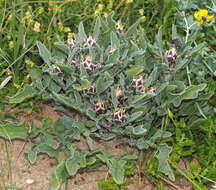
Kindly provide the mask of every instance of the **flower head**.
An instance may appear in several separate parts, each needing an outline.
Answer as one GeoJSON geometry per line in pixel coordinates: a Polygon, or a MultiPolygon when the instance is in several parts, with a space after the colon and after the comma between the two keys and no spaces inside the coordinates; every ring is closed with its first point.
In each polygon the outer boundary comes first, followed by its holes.
{"type": "Polygon", "coordinates": [[[194,15],[195,19],[199,22],[197,22],[197,26],[199,26],[204,23],[207,22],[209,22],[213,17],[213,15],[208,15],[208,10],[204,9],[202,9],[200,10],[195,12],[194,15]]]}
{"type": "Polygon", "coordinates": [[[176,48],[175,47],[171,47],[167,52],[166,50],[165,56],[167,59],[169,63],[175,63],[175,62],[177,58],[176,48]]]}
{"type": "Polygon", "coordinates": [[[33,31],[38,33],[39,31],[40,33],[40,23],[39,22],[35,22],[34,26],[33,31]]]}
{"type": "Polygon", "coordinates": [[[114,114],[114,118],[116,121],[123,122],[123,121],[127,119],[126,118],[125,109],[124,111],[121,107],[120,109],[116,110],[114,114]]]}

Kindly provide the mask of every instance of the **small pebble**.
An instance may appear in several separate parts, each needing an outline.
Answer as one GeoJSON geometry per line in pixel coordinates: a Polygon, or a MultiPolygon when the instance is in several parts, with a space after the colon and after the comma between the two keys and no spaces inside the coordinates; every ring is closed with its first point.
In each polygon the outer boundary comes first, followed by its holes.
{"type": "Polygon", "coordinates": [[[34,183],[34,180],[32,179],[27,179],[26,182],[26,184],[30,185],[34,183]]]}

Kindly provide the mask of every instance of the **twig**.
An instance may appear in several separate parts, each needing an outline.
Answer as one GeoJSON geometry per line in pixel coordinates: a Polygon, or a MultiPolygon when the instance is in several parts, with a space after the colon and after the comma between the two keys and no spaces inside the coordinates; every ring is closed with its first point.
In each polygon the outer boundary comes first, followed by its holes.
{"type": "Polygon", "coordinates": [[[5,140],[4,139],[5,144],[5,148],[7,157],[8,164],[9,176],[10,185],[13,186],[12,174],[11,165],[11,158],[9,154],[7,141],[5,140]]]}
{"type": "Polygon", "coordinates": [[[184,190],[182,188],[178,186],[173,183],[168,179],[166,178],[160,177],[161,179],[167,183],[172,186],[176,189],[179,190],[184,190]]]}
{"type": "Polygon", "coordinates": [[[16,162],[17,162],[26,144],[26,141],[25,141],[22,146],[20,151],[19,152],[19,153],[17,157],[16,162]]]}

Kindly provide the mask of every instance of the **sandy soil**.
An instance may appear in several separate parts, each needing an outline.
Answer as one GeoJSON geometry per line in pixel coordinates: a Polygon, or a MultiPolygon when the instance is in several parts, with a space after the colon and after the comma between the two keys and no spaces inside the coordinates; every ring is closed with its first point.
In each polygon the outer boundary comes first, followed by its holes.
{"type": "MultiPolygon", "coordinates": [[[[44,154],[39,155],[35,164],[31,165],[28,160],[24,156],[24,152],[28,152],[31,148],[32,144],[19,140],[15,140],[11,142],[7,141],[9,152],[11,164],[12,174],[12,181],[14,186],[28,190],[49,190],[50,174],[54,171],[57,161],[44,154]]],[[[106,179],[108,174],[106,167],[102,167],[97,171],[88,173],[78,174],[69,180],[69,190],[99,190],[97,183],[99,179],[106,179]]],[[[28,117],[24,114],[19,115],[19,120],[21,121],[25,120],[29,123],[34,123],[41,127],[42,121],[45,117],[51,119],[53,123],[63,114],[55,112],[49,105],[45,105],[40,113],[34,113],[28,117]]],[[[8,166],[8,161],[5,146],[5,141],[0,138],[0,186],[10,186],[8,166]]],[[[128,190],[151,190],[155,189],[151,183],[145,178],[134,175],[134,183],[128,186],[128,190]]],[[[120,144],[117,140],[112,142],[108,143],[107,150],[113,155],[117,155],[125,153],[130,151],[130,148],[125,146],[121,147],[114,148],[116,144],[120,144]]],[[[81,148],[87,149],[87,145],[84,140],[78,143],[81,148]]],[[[185,181],[176,180],[176,182],[181,185],[181,184],[185,184],[185,181]]],[[[104,145],[93,142],[96,147],[101,147],[104,145]]],[[[187,184],[187,189],[190,190],[192,189],[191,184],[187,184]]],[[[65,184],[61,185],[61,190],[64,190],[65,184]]]]}

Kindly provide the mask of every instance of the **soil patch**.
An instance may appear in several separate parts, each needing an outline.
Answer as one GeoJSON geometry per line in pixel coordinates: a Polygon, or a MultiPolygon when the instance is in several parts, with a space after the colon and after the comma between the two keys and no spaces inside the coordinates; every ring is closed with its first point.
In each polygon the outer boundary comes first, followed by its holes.
{"type": "MultiPolygon", "coordinates": [[[[32,146],[31,142],[26,142],[19,140],[15,140],[11,142],[0,138],[0,186],[10,186],[9,172],[8,165],[8,160],[6,151],[5,147],[5,143],[7,143],[9,152],[9,159],[11,163],[12,177],[12,185],[16,187],[25,189],[26,190],[49,190],[50,175],[54,170],[57,164],[57,161],[45,154],[38,155],[36,163],[32,165],[24,156],[24,152],[29,152],[32,146]]],[[[98,180],[103,179],[107,179],[108,173],[108,169],[104,166],[96,170],[98,171],[82,173],[70,178],[69,183],[69,189],[78,190],[99,190],[98,185],[98,180]]],[[[49,118],[53,123],[60,117],[64,114],[54,111],[52,107],[47,105],[44,105],[40,113],[33,113],[29,116],[25,114],[20,114],[18,117],[20,122],[26,120],[27,124],[34,123],[38,126],[42,126],[42,119],[49,118]]],[[[132,150],[127,146],[121,146],[120,140],[116,140],[106,143],[99,143],[94,141],[94,147],[104,147],[113,155],[121,155],[132,150]]],[[[128,190],[151,190],[155,189],[153,185],[144,177],[140,177],[137,173],[134,177],[134,183],[128,186],[128,190]]],[[[78,144],[81,149],[87,150],[88,148],[86,142],[83,137],[78,144]]],[[[144,168],[152,152],[149,153],[144,161],[144,168]]],[[[62,190],[65,188],[65,184],[62,184],[61,189],[62,190]]],[[[179,180],[175,182],[181,183],[179,180]]]]}

